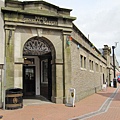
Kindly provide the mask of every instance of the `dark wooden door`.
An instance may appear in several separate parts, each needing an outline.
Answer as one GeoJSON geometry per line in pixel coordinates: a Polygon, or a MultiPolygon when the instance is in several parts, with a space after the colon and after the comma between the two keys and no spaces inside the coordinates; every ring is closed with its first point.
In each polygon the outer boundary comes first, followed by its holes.
{"type": "Polygon", "coordinates": [[[51,55],[46,55],[48,56],[42,56],[41,61],[41,79],[40,84],[41,88],[40,86],[40,91],[41,95],[45,97],[50,100],[51,100],[52,92],[52,74],[51,59],[51,55]]]}
{"type": "Polygon", "coordinates": [[[24,66],[23,69],[23,92],[24,96],[28,96],[35,95],[35,66],[24,66]]]}

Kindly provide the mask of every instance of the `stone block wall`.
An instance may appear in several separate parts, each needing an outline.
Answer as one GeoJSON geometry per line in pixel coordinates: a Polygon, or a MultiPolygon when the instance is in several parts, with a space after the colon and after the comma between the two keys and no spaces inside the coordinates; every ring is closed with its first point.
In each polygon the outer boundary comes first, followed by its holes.
{"type": "MultiPolygon", "coordinates": [[[[4,46],[5,42],[4,43],[5,36],[4,38],[5,34],[4,31],[3,27],[4,29],[4,24],[3,15],[1,11],[0,12],[0,64],[4,64],[4,56],[5,44],[4,46]]],[[[4,6],[4,1],[2,0],[3,1],[0,0],[0,8],[4,6]]]]}
{"type": "MultiPolygon", "coordinates": [[[[3,90],[2,89],[3,82],[4,70],[3,72],[2,68],[4,64],[4,51],[5,53],[4,49],[5,51],[5,47],[4,43],[5,45],[4,39],[5,39],[4,35],[5,37],[4,28],[3,30],[4,26],[3,15],[1,11],[0,12],[0,109],[2,106],[2,94],[3,90]]],[[[4,0],[0,0],[0,8],[4,6],[4,0]]]]}
{"type": "Polygon", "coordinates": [[[72,73],[71,82],[71,87],[75,88],[76,90],[76,101],[78,101],[83,98],[92,94],[100,90],[101,90],[103,82],[103,76],[104,76],[105,81],[107,76],[106,69],[106,61],[104,57],[103,59],[103,56],[99,55],[101,56],[96,55],[99,54],[95,49],[94,51],[92,47],[90,47],[90,44],[86,42],[86,44],[84,40],[84,39],[79,36],[75,40],[74,37],[76,37],[77,33],[72,33],[73,41],[72,40],[70,44],[71,50],[71,68],[72,70],[71,75],[72,73]],[[87,67],[81,67],[81,54],[84,58],[85,57],[86,64],[85,66],[87,67]],[[92,60],[93,62],[93,70],[90,69],[90,65],[89,60],[92,60]],[[98,66],[98,68],[96,68],[96,63],[98,66]],[[78,44],[80,45],[78,49],[78,44]],[[86,49],[84,48],[85,46],[86,48],[86,49]],[[97,69],[99,70],[96,70],[97,69]]]}

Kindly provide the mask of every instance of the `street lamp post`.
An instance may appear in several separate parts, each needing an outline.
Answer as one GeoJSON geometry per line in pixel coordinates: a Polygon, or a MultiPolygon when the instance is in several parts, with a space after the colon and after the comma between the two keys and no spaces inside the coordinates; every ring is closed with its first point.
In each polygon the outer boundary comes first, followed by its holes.
{"type": "Polygon", "coordinates": [[[112,45],[113,55],[113,68],[114,74],[113,83],[113,87],[116,88],[117,88],[117,84],[115,72],[115,58],[114,49],[117,47],[113,46],[112,45]]]}

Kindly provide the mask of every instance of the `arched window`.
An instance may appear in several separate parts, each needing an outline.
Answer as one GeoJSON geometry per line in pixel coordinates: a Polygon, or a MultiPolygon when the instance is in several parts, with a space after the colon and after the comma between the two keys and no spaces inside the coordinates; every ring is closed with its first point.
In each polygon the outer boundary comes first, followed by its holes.
{"type": "Polygon", "coordinates": [[[42,38],[34,37],[36,38],[32,38],[25,43],[23,50],[23,55],[42,55],[48,53],[52,52],[51,51],[51,50],[49,46],[45,41],[45,40],[40,39],[42,38]]]}

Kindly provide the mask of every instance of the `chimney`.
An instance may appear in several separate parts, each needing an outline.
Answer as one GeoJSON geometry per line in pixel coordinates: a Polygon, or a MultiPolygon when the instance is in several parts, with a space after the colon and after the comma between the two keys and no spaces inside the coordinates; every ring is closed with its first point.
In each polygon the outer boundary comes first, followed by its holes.
{"type": "Polygon", "coordinates": [[[111,53],[111,48],[109,47],[107,46],[109,45],[104,45],[103,51],[103,55],[107,60],[108,55],[109,57],[111,53]]]}

